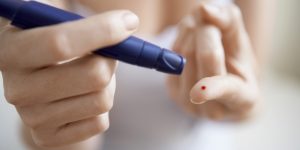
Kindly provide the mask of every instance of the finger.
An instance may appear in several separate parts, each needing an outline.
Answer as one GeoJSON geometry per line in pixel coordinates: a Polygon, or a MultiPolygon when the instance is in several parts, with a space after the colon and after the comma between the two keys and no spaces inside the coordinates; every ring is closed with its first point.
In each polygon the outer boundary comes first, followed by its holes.
{"type": "MultiPolygon", "coordinates": [[[[201,78],[207,77],[226,74],[225,58],[224,54],[224,50],[222,45],[220,32],[216,27],[209,25],[201,24],[202,27],[198,29],[196,39],[196,50],[197,76],[198,80],[203,79],[201,78]]],[[[213,104],[208,104],[209,106],[208,108],[205,104],[203,105],[198,106],[197,111],[201,112],[205,114],[208,116],[215,116],[214,115],[215,113],[213,112],[215,111],[207,110],[212,107],[216,107],[211,105],[213,104]],[[214,114],[212,115],[211,114],[212,112],[214,114]]],[[[192,99],[190,99],[193,104],[202,104],[206,102],[204,101],[195,101],[193,97],[189,97],[192,99]]]]}
{"type": "MultiPolygon", "coordinates": [[[[106,87],[107,87],[110,82],[115,71],[116,65],[116,61],[107,58],[91,55],[62,65],[56,66],[35,72],[31,74],[24,80],[22,74],[20,78],[17,74],[17,79],[6,79],[14,83],[6,83],[6,97],[9,102],[17,106],[26,106],[34,104],[38,104],[56,101],[62,99],[83,95],[94,92],[100,91],[106,87]]],[[[12,73],[12,75],[4,75],[8,78],[13,78],[16,73],[12,73]]]]}
{"type": "Polygon", "coordinates": [[[1,36],[7,37],[1,41],[1,47],[6,49],[2,51],[1,58],[2,61],[10,62],[11,67],[19,67],[32,68],[41,67],[54,64],[58,62],[85,55],[96,49],[101,48],[118,43],[125,39],[137,29],[139,22],[137,16],[128,11],[113,11],[94,16],[89,18],[62,24],[51,26],[22,31],[8,30],[1,36]]]}
{"type": "Polygon", "coordinates": [[[113,101],[115,88],[115,78],[106,89],[104,89],[100,92],[91,93],[86,95],[69,98],[55,102],[47,104],[40,105],[36,105],[25,107],[18,107],[17,109],[22,119],[26,125],[30,127],[35,129],[42,128],[56,128],[68,123],[86,119],[105,113],[110,111],[113,105],[113,101]]]}
{"type": "Polygon", "coordinates": [[[244,81],[238,77],[233,75],[228,75],[224,76],[218,76],[205,78],[201,80],[195,85],[191,91],[190,95],[194,102],[197,103],[202,103],[206,101],[210,101],[215,100],[223,104],[227,107],[234,110],[247,111],[252,108],[254,104],[254,100],[258,100],[257,95],[255,88],[257,87],[251,87],[251,85],[244,83],[244,81]]]}
{"type": "Polygon", "coordinates": [[[213,76],[218,75],[222,75],[226,74],[225,60],[224,51],[222,43],[220,31],[215,27],[210,25],[202,25],[204,26],[198,28],[196,36],[196,55],[197,69],[198,79],[205,77],[213,76]]]}
{"type": "Polygon", "coordinates": [[[207,118],[214,120],[218,120],[216,121],[224,119],[228,112],[227,111],[225,106],[219,102],[217,101],[210,101],[204,104],[203,105],[204,112],[206,117],[209,117],[207,118]]]}
{"type": "Polygon", "coordinates": [[[203,15],[207,22],[212,24],[216,26],[221,29],[223,35],[223,39],[224,47],[226,54],[226,61],[228,66],[228,72],[239,75],[242,78],[246,79],[249,77],[245,76],[248,74],[249,70],[254,72],[257,71],[256,60],[254,52],[251,46],[251,42],[245,28],[243,21],[242,15],[240,9],[236,5],[232,4],[223,6],[219,6],[213,5],[207,4],[209,5],[202,5],[201,9],[204,15],[203,15]],[[247,70],[243,68],[248,68],[247,70]]]}
{"type": "MultiPolygon", "coordinates": [[[[223,36],[223,38],[225,49],[230,56],[239,56],[239,51],[252,49],[251,48],[251,43],[248,35],[246,31],[241,12],[239,8],[236,5],[232,4],[220,6],[208,4],[204,5],[203,4],[200,8],[204,15],[203,15],[205,20],[209,23],[214,25],[221,29],[223,36]],[[242,46],[245,48],[240,48],[242,46]]],[[[252,54],[246,54],[249,55],[254,55],[252,54]]]]}
{"type": "Polygon", "coordinates": [[[194,71],[196,67],[195,58],[195,38],[194,34],[189,33],[189,34],[186,38],[185,43],[182,43],[181,48],[181,52],[184,57],[187,58],[187,63],[186,61],[185,69],[183,73],[179,78],[179,84],[180,90],[179,90],[182,103],[183,106],[186,107],[186,110],[193,112],[195,108],[193,104],[190,101],[189,92],[197,80],[197,76],[195,71],[194,71]]]}
{"type": "Polygon", "coordinates": [[[185,20],[181,20],[183,21],[178,25],[178,35],[176,41],[174,43],[173,50],[178,53],[180,53],[182,50],[182,48],[181,48],[183,44],[184,44],[187,39],[187,37],[193,33],[196,27],[196,23],[191,15],[187,17],[183,19],[185,20]]]}
{"type": "Polygon", "coordinates": [[[53,118],[59,122],[59,125],[65,124],[71,122],[82,120],[108,112],[112,109],[116,85],[116,80],[114,76],[113,78],[109,85],[104,89],[102,91],[89,94],[83,97],[72,98],[52,103],[48,110],[50,114],[52,112],[50,111],[61,108],[62,111],[55,114],[54,115],[58,118],[53,118]]]}
{"type": "Polygon", "coordinates": [[[62,127],[56,131],[55,135],[52,135],[55,137],[51,137],[50,141],[47,137],[46,140],[43,136],[45,135],[41,135],[37,132],[32,132],[33,138],[36,143],[36,144],[40,145],[44,147],[51,147],[55,146],[55,147],[63,145],[67,145],[77,143],[81,141],[83,141],[91,137],[103,132],[107,130],[109,126],[109,122],[108,113],[99,116],[76,122],[68,124],[62,127]]]}
{"type": "MultiPolygon", "coordinates": [[[[186,46],[191,46],[188,44],[192,44],[189,42],[192,41],[192,28],[194,28],[190,25],[186,25],[191,21],[184,20],[179,26],[179,31],[178,36],[174,44],[173,49],[175,51],[178,53],[182,54],[182,55],[189,59],[187,56],[185,56],[184,51],[189,51],[189,53],[193,50],[191,49],[187,49],[186,46]]],[[[182,89],[179,89],[181,86],[180,76],[169,75],[167,79],[167,84],[169,88],[169,93],[174,100],[178,99],[182,99],[178,97],[178,92],[182,89]]],[[[191,60],[188,60],[188,63],[192,61],[193,61],[191,57],[191,60]]],[[[185,70],[188,70],[186,67],[185,68],[185,70]]],[[[188,71],[184,71],[182,72],[186,72],[188,71]]]]}
{"type": "Polygon", "coordinates": [[[203,19],[209,23],[216,25],[219,28],[224,32],[230,34],[232,34],[231,31],[238,30],[242,30],[246,29],[244,27],[242,15],[240,10],[236,5],[232,4],[222,5],[217,5],[208,3],[200,6],[200,11],[201,11],[203,15],[203,19]]]}
{"type": "Polygon", "coordinates": [[[168,93],[173,100],[177,100],[178,98],[178,94],[180,81],[180,77],[173,75],[168,75],[167,79],[166,80],[166,84],[168,87],[168,93]]]}

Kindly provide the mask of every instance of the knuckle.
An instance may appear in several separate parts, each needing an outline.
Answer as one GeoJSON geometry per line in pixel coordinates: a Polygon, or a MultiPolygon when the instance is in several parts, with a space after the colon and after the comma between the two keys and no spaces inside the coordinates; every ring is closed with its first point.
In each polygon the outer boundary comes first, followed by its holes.
{"type": "Polygon", "coordinates": [[[97,90],[100,90],[108,86],[111,80],[112,76],[111,70],[107,63],[103,63],[103,61],[96,60],[92,60],[89,64],[86,64],[89,66],[88,69],[90,72],[90,77],[89,77],[91,85],[97,90]]]}
{"type": "Polygon", "coordinates": [[[105,120],[100,118],[96,121],[95,122],[94,126],[95,128],[95,132],[97,133],[101,133],[107,130],[108,130],[108,129],[110,125],[109,121],[107,120],[105,120]]]}
{"type": "Polygon", "coordinates": [[[183,20],[179,25],[180,29],[185,31],[188,32],[194,32],[194,31],[197,26],[197,24],[193,16],[189,16],[183,19],[183,20]]]}
{"type": "Polygon", "coordinates": [[[16,106],[23,106],[25,102],[24,97],[23,98],[24,94],[22,94],[22,93],[15,90],[13,90],[5,89],[4,91],[4,95],[8,102],[13,105],[16,106]]]}
{"type": "Polygon", "coordinates": [[[38,146],[42,148],[50,148],[55,147],[59,144],[57,143],[55,143],[52,139],[54,138],[50,138],[44,137],[40,135],[39,134],[41,133],[36,133],[33,129],[33,133],[35,134],[32,135],[34,143],[38,146]]]}
{"type": "Polygon", "coordinates": [[[231,4],[230,6],[230,10],[233,16],[233,19],[238,20],[240,20],[242,17],[242,13],[240,8],[235,4],[231,4]]]}
{"type": "Polygon", "coordinates": [[[37,129],[41,128],[43,125],[43,120],[42,122],[39,118],[38,120],[37,117],[28,116],[24,115],[21,115],[21,117],[25,125],[34,130],[37,129]]]}
{"type": "Polygon", "coordinates": [[[5,90],[4,95],[8,102],[13,105],[18,106],[19,105],[21,101],[20,102],[19,97],[17,93],[5,90]]]}
{"type": "Polygon", "coordinates": [[[62,30],[58,29],[52,29],[47,33],[49,38],[48,37],[48,41],[51,47],[50,48],[50,54],[52,54],[54,58],[55,58],[58,60],[63,60],[69,58],[71,50],[71,47],[70,42],[68,38],[66,33],[62,30]]]}
{"type": "Polygon", "coordinates": [[[35,97],[26,90],[28,89],[21,88],[15,87],[17,86],[13,86],[11,87],[5,87],[4,92],[4,96],[5,98],[8,102],[9,103],[15,106],[21,107],[26,106],[32,105],[34,103],[34,99],[31,97],[35,97]]]}
{"type": "Polygon", "coordinates": [[[95,113],[98,114],[102,114],[108,112],[112,109],[113,105],[113,100],[109,97],[105,93],[108,93],[106,92],[104,93],[99,93],[96,94],[96,98],[93,101],[93,105],[95,109],[95,113]]]}
{"type": "Polygon", "coordinates": [[[101,25],[102,25],[102,30],[103,28],[102,32],[103,30],[105,37],[103,40],[104,43],[115,43],[119,41],[120,39],[117,33],[116,34],[117,30],[115,27],[117,25],[115,25],[116,23],[113,18],[106,18],[101,25]]]}

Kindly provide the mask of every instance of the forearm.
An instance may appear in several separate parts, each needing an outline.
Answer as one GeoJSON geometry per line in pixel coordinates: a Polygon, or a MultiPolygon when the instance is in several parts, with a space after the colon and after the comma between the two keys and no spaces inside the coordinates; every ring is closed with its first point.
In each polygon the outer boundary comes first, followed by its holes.
{"type": "Polygon", "coordinates": [[[28,128],[23,125],[22,125],[21,129],[22,139],[24,143],[28,150],[100,150],[100,148],[102,144],[102,136],[100,135],[93,137],[85,141],[81,142],[77,144],[72,145],[59,148],[43,148],[36,145],[33,140],[31,136],[30,131],[28,128]]]}

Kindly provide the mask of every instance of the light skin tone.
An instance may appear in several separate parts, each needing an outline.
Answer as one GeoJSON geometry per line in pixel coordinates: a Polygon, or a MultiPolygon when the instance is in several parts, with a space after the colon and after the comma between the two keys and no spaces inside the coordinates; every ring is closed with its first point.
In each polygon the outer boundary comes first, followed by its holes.
{"type": "Polygon", "coordinates": [[[250,41],[243,24],[241,13],[237,6],[233,5],[219,6],[206,4],[201,6],[190,16],[181,22],[179,35],[173,49],[187,58],[187,63],[183,75],[179,76],[171,76],[168,78],[169,92],[173,99],[188,112],[195,116],[205,116],[214,119],[241,119],[248,115],[256,101],[259,100],[259,93],[256,76],[256,70],[257,63],[250,41]]]}
{"type": "MultiPolygon", "coordinates": [[[[82,3],[87,6],[94,6],[91,8],[101,13],[84,20],[54,26],[22,31],[6,25],[1,21],[0,48],[8,51],[2,51],[0,65],[4,81],[5,94],[8,101],[16,107],[25,125],[23,129],[25,142],[33,149],[49,149],[64,150],[95,149],[99,144],[99,136],[109,127],[108,113],[112,106],[116,84],[114,74],[116,66],[116,61],[102,57],[90,55],[91,50],[120,42],[137,30],[139,23],[138,17],[128,11],[121,11],[105,12],[110,9],[127,8],[138,14],[139,17],[151,20],[145,24],[142,18],[139,34],[147,36],[155,34],[171,24],[178,22],[194,6],[194,1],[186,1],[186,7],[179,1],[172,3],[172,9],[181,6],[183,12],[170,9],[166,12],[162,12],[170,5],[162,5],[168,1],[151,1],[150,5],[163,7],[158,14],[172,14],[174,17],[157,17],[157,15],[144,17],[152,10],[146,10],[137,2],[141,0],[130,0],[134,2],[123,4],[124,0],[104,1],[83,0],[82,3]],[[121,4],[114,8],[114,4],[121,4]],[[162,22],[157,24],[152,22],[162,22]],[[25,49],[27,53],[22,53],[25,49]],[[13,45],[8,43],[17,43],[13,45]]],[[[169,76],[167,82],[170,95],[181,108],[196,117],[206,117],[219,120],[224,119],[241,119],[249,115],[254,105],[259,99],[257,79],[257,52],[253,48],[243,22],[239,9],[233,5],[219,6],[207,4],[202,4],[193,9],[189,16],[182,20],[179,26],[179,33],[173,49],[188,58],[187,65],[182,76],[178,77],[169,76]]],[[[59,1],[51,1],[50,3],[57,6],[66,7],[59,1]]],[[[247,30],[256,31],[254,26],[246,26],[247,30]]],[[[247,16],[246,22],[250,22],[247,16]]],[[[250,36],[256,37],[254,33],[250,36]]]]}
{"type": "Polygon", "coordinates": [[[24,123],[29,129],[35,144],[45,147],[60,146],[71,144],[82,141],[105,131],[109,127],[108,114],[113,105],[114,94],[116,85],[115,77],[116,61],[108,58],[92,55],[91,50],[115,44],[125,39],[137,29],[139,22],[138,17],[129,11],[111,11],[94,16],[88,19],[54,26],[22,31],[9,26],[5,26],[1,28],[0,43],[2,51],[0,55],[1,67],[4,83],[5,95],[9,103],[14,104],[24,123]]]}

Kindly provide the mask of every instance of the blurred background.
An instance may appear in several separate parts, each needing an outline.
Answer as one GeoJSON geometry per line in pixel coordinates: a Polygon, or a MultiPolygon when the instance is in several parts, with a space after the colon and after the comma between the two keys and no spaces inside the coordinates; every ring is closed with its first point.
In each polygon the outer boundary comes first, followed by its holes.
{"type": "MultiPolygon", "coordinates": [[[[300,86],[300,30],[297,28],[300,27],[300,20],[299,16],[300,12],[299,8],[300,4],[300,0],[277,0],[276,17],[276,23],[268,26],[274,26],[272,48],[269,54],[269,59],[267,64],[265,67],[262,80],[262,88],[265,100],[263,102],[263,108],[261,113],[253,120],[241,124],[231,125],[224,125],[224,128],[228,128],[234,135],[236,139],[235,148],[234,150],[266,150],[264,149],[279,150],[285,149],[292,150],[300,150],[300,116],[300,86]]],[[[5,99],[1,93],[0,96],[0,150],[21,150],[25,149],[21,143],[18,133],[19,118],[14,107],[6,103],[5,99]]],[[[0,90],[3,94],[3,89],[1,86],[0,90]]]]}

